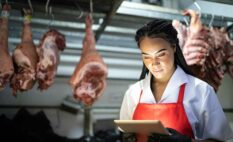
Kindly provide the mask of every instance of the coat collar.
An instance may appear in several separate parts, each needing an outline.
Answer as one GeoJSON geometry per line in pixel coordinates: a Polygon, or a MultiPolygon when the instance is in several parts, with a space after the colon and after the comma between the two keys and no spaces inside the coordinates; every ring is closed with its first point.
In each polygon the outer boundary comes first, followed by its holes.
{"type": "MultiPolygon", "coordinates": [[[[177,92],[177,90],[180,90],[176,88],[180,88],[181,85],[188,82],[188,77],[186,73],[185,73],[181,67],[177,66],[176,70],[175,71],[169,81],[166,88],[160,101],[161,102],[168,97],[173,97],[170,95],[174,92],[177,92]]],[[[153,103],[155,103],[156,102],[153,95],[150,85],[151,80],[152,76],[153,75],[149,72],[143,81],[142,85],[143,93],[144,94],[142,98],[141,97],[142,102],[153,103]]]]}

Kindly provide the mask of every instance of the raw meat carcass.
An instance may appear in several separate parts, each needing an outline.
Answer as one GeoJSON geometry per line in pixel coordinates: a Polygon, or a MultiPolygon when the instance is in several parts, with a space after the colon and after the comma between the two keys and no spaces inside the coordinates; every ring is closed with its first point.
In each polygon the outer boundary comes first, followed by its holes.
{"type": "Polygon", "coordinates": [[[56,30],[54,29],[52,29],[47,32],[44,35],[40,42],[38,49],[39,61],[37,65],[37,75],[36,75],[38,82],[39,86],[37,87],[41,90],[44,90],[51,86],[53,84],[54,80],[57,70],[58,65],[60,61],[60,51],[63,51],[66,47],[65,39],[64,35],[63,35],[56,30]]]}
{"type": "Polygon", "coordinates": [[[90,15],[89,14],[86,18],[86,33],[85,37],[83,41],[83,48],[82,55],[80,61],[76,67],[72,76],[71,75],[70,83],[73,89],[73,94],[75,99],[81,101],[86,105],[92,105],[94,102],[96,100],[101,96],[106,86],[107,68],[107,67],[99,53],[96,50],[95,45],[95,41],[92,29],[92,21],[90,17],[90,15]]]}
{"type": "Polygon", "coordinates": [[[173,26],[176,30],[178,34],[177,36],[179,40],[179,44],[182,49],[184,45],[186,40],[187,40],[188,34],[187,36],[188,33],[187,32],[188,28],[179,21],[177,20],[173,20],[172,23],[173,26]]]}
{"type": "Polygon", "coordinates": [[[181,47],[186,61],[195,76],[207,82],[217,91],[220,85],[226,71],[232,74],[233,74],[232,67],[232,59],[233,53],[231,52],[232,48],[231,43],[233,42],[229,38],[227,33],[225,29],[209,28],[203,26],[200,19],[198,15],[195,11],[191,10],[186,10],[185,15],[191,16],[190,27],[185,28],[179,21],[173,21],[173,27],[177,30],[178,34],[179,41],[182,43],[183,47],[181,47]],[[226,65],[226,70],[225,69],[224,65],[226,65]]]}
{"type": "Polygon", "coordinates": [[[204,63],[209,53],[210,47],[208,40],[209,40],[209,30],[203,26],[200,18],[198,13],[192,10],[184,10],[183,14],[191,17],[190,26],[188,27],[184,26],[183,24],[176,20],[173,20],[173,27],[177,30],[178,34],[179,43],[180,45],[186,61],[195,76],[202,78],[205,76],[204,67],[204,63]]]}
{"type": "Polygon", "coordinates": [[[228,43],[227,39],[226,41],[227,35],[225,29],[211,28],[209,33],[210,37],[210,41],[212,41],[213,42],[209,42],[210,47],[211,47],[209,51],[209,57],[208,55],[204,64],[205,69],[205,73],[206,75],[204,79],[204,80],[214,87],[215,90],[217,91],[219,87],[224,76],[224,69],[223,67],[225,55],[224,50],[225,47],[228,43]]]}
{"type": "Polygon", "coordinates": [[[15,68],[15,73],[11,81],[11,86],[13,89],[13,94],[16,95],[16,93],[19,89],[21,91],[25,91],[31,89],[32,89],[36,81],[36,66],[38,61],[38,57],[35,44],[33,42],[31,28],[30,24],[31,22],[31,18],[32,14],[30,10],[25,10],[24,8],[24,19],[22,36],[22,40],[20,44],[14,49],[13,56],[13,60],[15,68]]]}
{"type": "Polygon", "coordinates": [[[201,18],[200,20],[199,14],[192,10],[187,10],[184,12],[184,16],[185,15],[191,16],[190,26],[188,28],[187,39],[182,49],[184,56],[188,65],[192,66],[193,65],[197,65],[202,66],[199,68],[202,68],[206,58],[206,55],[208,55],[210,47],[207,41],[208,41],[209,38],[208,33],[209,31],[205,28],[202,25],[201,18]]]}
{"type": "Polygon", "coordinates": [[[0,67],[0,90],[4,89],[7,84],[9,83],[12,76],[14,72],[14,69],[12,59],[8,51],[8,19],[10,7],[10,5],[5,4],[3,7],[1,15],[0,24],[0,67]]]}
{"type": "Polygon", "coordinates": [[[226,41],[227,39],[228,43],[225,47],[224,50],[225,56],[224,60],[224,64],[226,67],[226,68],[225,72],[229,73],[229,74],[233,79],[233,41],[231,40],[230,39],[226,33],[227,36],[226,41]]]}

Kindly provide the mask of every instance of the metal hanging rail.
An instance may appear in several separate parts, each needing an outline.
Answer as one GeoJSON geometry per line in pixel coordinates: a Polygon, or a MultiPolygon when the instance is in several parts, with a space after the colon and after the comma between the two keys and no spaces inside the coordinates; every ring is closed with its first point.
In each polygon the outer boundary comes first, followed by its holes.
{"type": "MultiPolygon", "coordinates": [[[[174,9],[166,8],[159,6],[151,5],[147,4],[137,3],[132,2],[124,1],[121,5],[117,11],[117,14],[133,16],[142,17],[153,18],[157,18],[171,20],[176,19],[182,21],[180,22],[184,22],[184,17],[189,18],[186,16],[182,15],[182,11],[181,11],[174,9]]],[[[226,26],[226,22],[230,21],[233,22],[233,18],[231,17],[219,16],[215,15],[213,25],[216,26],[226,26]]],[[[208,25],[213,17],[212,14],[204,13],[200,13],[201,15],[201,19],[204,24],[208,25]]]]}

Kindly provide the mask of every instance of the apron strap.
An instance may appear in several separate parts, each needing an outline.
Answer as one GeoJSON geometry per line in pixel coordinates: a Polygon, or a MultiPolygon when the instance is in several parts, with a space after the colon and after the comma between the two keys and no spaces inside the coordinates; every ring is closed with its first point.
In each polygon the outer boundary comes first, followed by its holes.
{"type": "Polygon", "coordinates": [[[143,90],[143,80],[141,80],[140,83],[141,90],[138,103],[140,103],[141,98],[143,90]]]}
{"type": "Polygon", "coordinates": [[[139,102],[137,103],[140,103],[141,98],[143,90],[141,90],[139,98],[139,102]]]}
{"type": "Polygon", "coordinates": [[[185,84],[182,84],[179,91],[178,101],[176,102],[180,103],[183,103],[183,100],[185,88],[185,84]]]}

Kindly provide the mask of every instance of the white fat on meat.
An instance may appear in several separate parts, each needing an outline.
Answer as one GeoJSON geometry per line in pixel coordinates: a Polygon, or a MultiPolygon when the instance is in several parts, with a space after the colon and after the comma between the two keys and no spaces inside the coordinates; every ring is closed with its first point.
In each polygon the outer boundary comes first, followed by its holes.
{"type": "Polygon", "coordinates": [[[92,62],[94,63],[90,63],[84,66],[82,71],[80,73],[78,77],[79,78],[78,82],[79,82],[76,87],[74,91],[76,92],[74,92],[78,97],[82,97],[83,95],[87,95],[95,100],[97,96],[98,97],[99,94],[97,94],[102,88],[104,83],[103,80],[102,82],[103,78],[101,78],[103,73],[102,69],[106,69],[106,73],[107,71],[107,69],[105,68],[101,68],[99,67],[103,65],[97,62],[92,62]]]}
{"type": "Polygon", "coordinates": [[[45,33],[40,42],[38,49],[39,61],[37,65],[37,76],[39,87],[37,87],[41,90],[44,90],[51,86],[53,84],[54,80],[57,70],[58,65],[60,61],[60,51],[62,51],[66,48],[65,41],[65,36],[60,33],[56,30],[54,29],[50,29],[49,31],[45,33]]]}
{"type": "Polygon", "coordinates": [[[53,65],[55,61],[56,62],[57,62],[57,58],[53,58],[53,60],[51,60],[51,57],[59,57],[57,53],[59,53],[58,49],[55,43],[53,42],[54,38],[55,37],[48,37],[47,39],[46,37],[44,44],[41,46],[45,47],[43,49],[43,60],[41,61],[42,67],[46,67],[45,68],[49,66],[49,65],[53,65]]]}
{"type": "Polygon", "coordinates": [[[23,52],[21,51],[23,50],[15,50],[13,54],[16,64],[22,66],[22,67],[25,66],[32,66],[31,63],[31,62],[27,56],[25,56],[23,52]]]}

